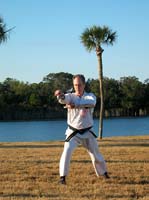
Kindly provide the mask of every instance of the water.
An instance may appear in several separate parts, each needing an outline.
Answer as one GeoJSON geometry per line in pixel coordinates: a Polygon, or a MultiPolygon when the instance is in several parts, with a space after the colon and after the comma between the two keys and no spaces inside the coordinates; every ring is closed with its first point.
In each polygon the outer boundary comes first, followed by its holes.
{"type": "MultiPolygon", "coordinates": [[[[66,121],[67,120],[57,120],[53,121],[41,121],[19,122],[0,122],[0,142],[22,142],[43,141],[47,141],[64,140],[65,138],[65,130],[67,126],[66,121]]],[[[103,137],[120,136],[146,135],[148,135],[149,133],[149,117],[143,117],[139,118],[116,118],[104,119],[103,127],[103,137]]],[[[98,133],[98,129],[99,121],[100,120],[96,119],[94,121],[94,130],[97,134],[98,133]]]]}

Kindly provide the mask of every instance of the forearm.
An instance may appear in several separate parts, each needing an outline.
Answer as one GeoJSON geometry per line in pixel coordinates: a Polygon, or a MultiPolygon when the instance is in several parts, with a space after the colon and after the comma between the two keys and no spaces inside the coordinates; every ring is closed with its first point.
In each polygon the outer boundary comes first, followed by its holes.
{"type": "Polygon", "coordinates": [[[81,105],[76,105],[75,108],[94,108],[96,106],[93,104],[79,104],[81,105]]]}
{"type": "Polygon", "coordinates": [[[75,109],[73,108],[77,109],[81,108],[79,109],[84,108],[94,108],[96,104],[96,97],[94,96],[88,96],[85,98],[81,98],[80,101],[74,101],[74,104],[73,102],[67,103],[66,104],[65,108],[75,109]]]}
{"type": "Polygon", "coordinates": [[[57,99],[60,104],[68,104],[69,102],[69,98],[67,97],[66,96],[62,91],[58,90],[56,90],[55,93],[55,95],[57,99]]]}
{"type": "Polygon", "coordinates": [[[90,108],[94,108],[96,104],[96,98],[94,98],[91,96],[92,97],[88,97],[88,99],[82,99],[79,103],[79,105],[76,105],[81,108],[87,107],[90,108]]]}
{"type": "Polygon", "coordinates": [[[61,95],[63,96],[57,96],[57,99],[60,104],[68,104],[68,102],[66,98],[65,99],[65,95],[61,95]]]}
{"type": "Polygon", "coordinates": [[[95,106],[96,105],[90,104],[84,104],[80,105],[70,104],[66,104],[64,108],[74,109],[85,108],[94,108],[95,106]]]}

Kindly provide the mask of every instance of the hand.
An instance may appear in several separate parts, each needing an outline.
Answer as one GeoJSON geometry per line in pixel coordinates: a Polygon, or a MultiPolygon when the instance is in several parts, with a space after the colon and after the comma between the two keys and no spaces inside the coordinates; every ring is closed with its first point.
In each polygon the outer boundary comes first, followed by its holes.
{"type": "Polygon", "coordinates": [[[57,96],[55,97],[62,95],[63,94],[61,90],[57,90],[54,92],[54,96],[57,96]]]}
{"type": "Polygon", "coordinates": [[[74,109],[75,108],[75,104],[71,103],[70,104],[66,104],[65,107],[66,108],[70,109],[74,109]]]}

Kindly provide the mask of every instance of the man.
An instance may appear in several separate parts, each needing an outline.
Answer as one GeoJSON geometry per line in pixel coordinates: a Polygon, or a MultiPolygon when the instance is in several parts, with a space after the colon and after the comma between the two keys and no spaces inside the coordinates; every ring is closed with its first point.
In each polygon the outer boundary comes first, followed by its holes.
{"type": "Polygon", "coordinates": [[[86,93],[84,89],[85,89],[85,78],[82,74],[78,74],[73,77],[73,81],[74,93],[63,94],[61,90],[57,90],[55,91],[55,95],[60,103],[66,105],[64,106],[68,109],[67,114],[67,119],[68,127],[66,131],[66,139],[64,144],[64,148],[60,161],[60,183],[62,184],[66,184],[66,177],[68,174],[70,161],[73,150],[80,144],[82,144],[87,150],[91,158],[93,166],[95,170],[97,176],[101,175],[105,178],[109,178],[106,167],[106,164],[104,159],[102,155],[100,154],[97,141],[96,140],[96,136],[93,132],[92,130],[93,122],[93,112],[96,102],[96,98],[94,94],[92,93],[86,93]]]}

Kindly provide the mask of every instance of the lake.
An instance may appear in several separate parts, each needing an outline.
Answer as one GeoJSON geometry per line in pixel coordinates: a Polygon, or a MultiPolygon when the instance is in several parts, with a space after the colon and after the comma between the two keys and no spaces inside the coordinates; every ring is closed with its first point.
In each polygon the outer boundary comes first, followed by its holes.
{"type": "MultiPolygon", "coordinates": [[[[24,142],[43,141],[47,141],[64,140],[65,138],[65,130],[67,126],[66,121],[67,120],[54,120],[50,121],[36,121],[14,122],[0,122],[0,142],[24,142]]],[[[104,119],[103,124],[103,137],[122,136],[146,135],[148,135],[149,133],[149,117],[135,117],[133,118],[112,118],[104,119]]],[[[94,123],[94,133],[98,133],[99,120],[95,118],[94,123]]]]}

